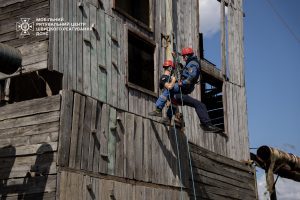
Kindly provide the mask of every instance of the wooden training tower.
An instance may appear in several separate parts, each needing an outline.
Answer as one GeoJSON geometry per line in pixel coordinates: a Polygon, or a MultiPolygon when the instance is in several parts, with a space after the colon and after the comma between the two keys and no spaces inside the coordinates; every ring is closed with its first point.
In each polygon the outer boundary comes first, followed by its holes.
{"type": "Polygon", "coordinates": [[[7,200],[17,199],[98,200],[134,200],[147,199],[151,200],[202,199],[257,199],[255,180],[255,169],[251,166],[244,164],[250,157],[249,150],[244,72],[243,29],[243,0],[220,0],[221,14],[221,49],[222,66],[217,67],[203,57],[202,36],[199,32],[199,0],[142,0],[7,0],[0,2],[0,42],[16,48],[22,53],[22,68],[11,74],[0,73],[0,198],[7,200]],[[171,57],[173,32],[176,38],[178,50],[190,45],[201,59],[202,69],[202,78],[192,95],[206,104],[214,124],[223,129],[227,137],[212,133],[204,133],[194,109],[187,107],[182,108],[186,125],[184,133],[159,123],[159,118],[147,116],[149,112],[155,109],[154,103],[159,94],[158,81],[162,72],[161,67],[164,60],[171,57]],[[51,31],[37,35],[40,19],[60,19],[70,24],[81,23],[90,31],[51,31]],[[16,30],[16,23],[22,23],[21,18],[29,18],[31,23],[35,23],[35,30],[29,30],[30,35],[20,36],[21,32],[16,30]],[[192,185],[188,146],[190,151],[195,188],[195,194],[192,185]],[[177,152],[175,135],[178,137],[180,157],[177,152]],[[226,17],[224,7],[229,9],[226,17]]]}

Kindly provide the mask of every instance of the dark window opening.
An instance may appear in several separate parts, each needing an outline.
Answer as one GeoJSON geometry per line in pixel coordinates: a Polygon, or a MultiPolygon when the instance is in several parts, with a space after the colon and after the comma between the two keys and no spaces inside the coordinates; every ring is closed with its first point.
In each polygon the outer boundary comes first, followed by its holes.
{"type": "Polygon", "coordinates": [[[214,125],[224,130],[224,114],[223,99],[222,86],[223,82],[205,73],[202,74],[201,87],[201,97],[202,101],[206,106],[213,125],[214,125]]]}
{"type": "Polygon", "coordinates": [[[129,31],[128,34],[128,58],[129,74],[128,81],[131,83],[151,91],[154,91],[154,52],[155,48],[153,45],[139,37],[135,34],[129,31]]]}
{"type": "Polygon", "coordinates": [[[62,88],[62,74],[58,73],[59,72],[44,70],[40,70],[42,71],[33,72],[13,77],[9,79],[3,80],[0,83],[0,105],[4,105],[10,103],[18,102],[23,101],[55,95],[59,94],[59,92],[62,88]]]}
{"type": "Polygon", "coordinates": [[[149,26],[149,19],[150,13],[149,4],[149,0],[115,0],[115,5],[116,9],[123,11],[127,14],[149,26]]]}

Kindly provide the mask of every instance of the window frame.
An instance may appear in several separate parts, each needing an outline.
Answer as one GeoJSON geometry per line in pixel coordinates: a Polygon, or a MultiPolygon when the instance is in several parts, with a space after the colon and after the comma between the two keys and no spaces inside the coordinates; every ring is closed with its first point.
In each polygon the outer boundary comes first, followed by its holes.
{"type": "Polygon", "coordinates": [[[149,2],[149,25],[148,25],[136,18],[132,16],[124,10],[116,6],[116,0],[113,0],[113,3],[112,10],[118,13],[123,16],[130,21],[135,23],[135,24],[149,32],[153,33],[154,27],[154,4],[155,0],[148,0],[149,2]]]}
{"type": "Polygon", "coordinates": [[[129,25],[126,25],[125,31],[126,35],[124,36],[126,41],[126,56],[125,54],[126,62],[126,86],[133,89],[137,90],[152,96],[154,97],[158,97],[158,90],[156,86],[157,86],[157,82],[158,72],[156,68],[157,64],[157,49],[158,45],[152,40],[146,36],[143,35],[143,33],[136,30],[133,28],[127,26],[129,25]],[[129,81],[129,55],[128,46],[129,42],[128,40],[129,32],[130,32],[153,47],[153,60],[154,64],[153,69],[153,77],[154,91],[148,89],[138,85],[129,81]]]}

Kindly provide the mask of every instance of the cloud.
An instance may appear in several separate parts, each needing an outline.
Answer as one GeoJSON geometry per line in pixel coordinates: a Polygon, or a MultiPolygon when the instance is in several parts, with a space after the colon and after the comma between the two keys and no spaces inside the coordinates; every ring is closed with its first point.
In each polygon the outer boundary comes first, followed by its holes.
{"type": "MultiPolygon", "coordinates": [[[[292,180],[286,179],[279,177],[279,178],[276,184],[277,199],[288,200],[300,200],[300,183],[292,180]]],[[[266,187],[265,174],[258,176],[257,181],[258,191],[259,199],[262,200],[268,200],[269,198],[266,187]]]]}
{"type": "MultiPolygon", "coordinates": [[[[215,34],[220,31],[220,4],[218,1],[214,0],[199,0],[199,4],[200,22],[200,33],[201,31],[204,35],[204,37],[211,37],[215,34]]],[[[225,13],[227,13],[227,9],[226,8],[225,13]]]]}
{"type": "Polygon", "coordinates": [[[215,1],[209,0],[199,0],[199,4],[200,22],[200,33],[201,31],[204,35],[204,37],[210,37],[212,36],[220,30],[220,4],[218,1],[214,0],[215,1]]]}

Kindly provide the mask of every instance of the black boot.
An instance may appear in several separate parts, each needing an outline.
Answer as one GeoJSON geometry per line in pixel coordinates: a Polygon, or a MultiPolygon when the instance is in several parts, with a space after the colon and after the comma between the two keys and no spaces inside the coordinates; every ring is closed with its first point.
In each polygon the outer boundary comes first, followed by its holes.
{"type": "Polygon", "coordinates": [[[165,126],[171,126],[171,120],[167,117],[163,117],[165,118],[162,118],[159,122],[163,123],[165,126]]]}
{"type": "Polygon", "coordinates": [[[158,108],[155,108],[157,109],[153,111],[148,113],[148,115],[153,116],[162,117],[162,110],[158,108]]]}
{"type": "Polygon", "coordinates": [[[208,123],[209,124],[200,124],[200,127],[206,132],[212,132],[217,133],[222,131],[222,129],[217,127],[213,125],[208,123]]]}

